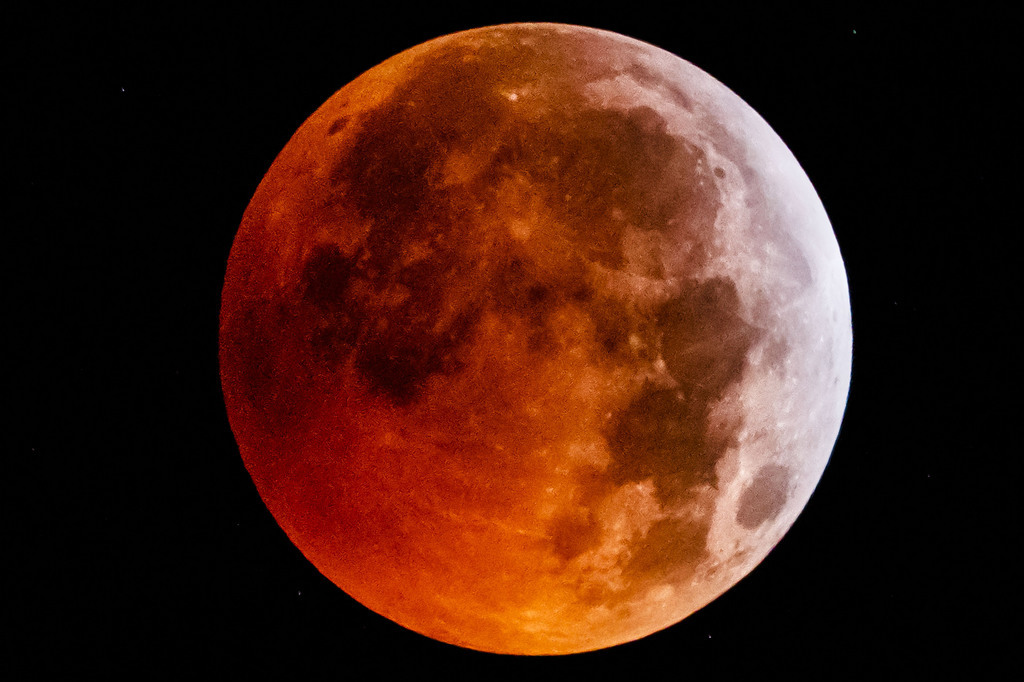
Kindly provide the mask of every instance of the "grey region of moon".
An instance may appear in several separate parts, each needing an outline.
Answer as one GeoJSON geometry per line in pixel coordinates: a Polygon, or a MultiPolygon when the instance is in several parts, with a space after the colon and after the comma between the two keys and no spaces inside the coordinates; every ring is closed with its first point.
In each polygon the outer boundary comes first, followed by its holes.
{"type": "Polygon", "coordinates": [[[852,345],[849,298],[844,265],[826,213],[806,175],[779,136],[739,97],[694,65],[653,46],[606,31],[556,24],[516,24],[457,33],[417,46],[373,68],[334,95],[304,123],[270,168],[246,212],[229,259],[221,312],[221,372],[228,412],[246,466],[279,525],[324,575],[366,606],[415,631],[462,646],[503,653],[552,654],[590,650],[630,641],[672,625],[717,597],[754,568],[791,527],[822,475],[838,433],[849,387],[852,345]]]}

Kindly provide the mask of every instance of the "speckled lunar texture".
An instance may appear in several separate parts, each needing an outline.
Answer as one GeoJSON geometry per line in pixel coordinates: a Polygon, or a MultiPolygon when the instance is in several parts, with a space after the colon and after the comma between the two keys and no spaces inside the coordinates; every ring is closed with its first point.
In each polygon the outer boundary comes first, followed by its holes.
{"type": "Polygon", "coordinates": [[[572,26],[524,24],[479,29],[434,40],[387,60],[338,92],[301,127],[268,171],[245,214],[228,263],[221,318],[221,368],[228,413],[244,460],[267,506],[291,539],[325,576],[367,607],[415,631],[453,644],[499,653],[552,654],[591,650],[636,639],[675,623],[728,589],[765,557],[803,509],[826,464],[846,405],[851,359],[850,309],[843,263],[827,217],[810,183],[785,145],[753,110],[710,76],[666,51],[616,34],[572,26]]]}

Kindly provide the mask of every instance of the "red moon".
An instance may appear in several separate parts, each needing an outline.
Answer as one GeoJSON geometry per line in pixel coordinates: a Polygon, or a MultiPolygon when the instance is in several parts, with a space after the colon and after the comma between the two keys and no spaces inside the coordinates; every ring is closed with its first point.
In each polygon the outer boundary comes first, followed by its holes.
{"type": "Polygon", "coordinates": [[[243,459],[266,505],[291,540],[328,579],[371,610],[424,635],[467,648],[513,654],[566,654],[617,645],[668,627],[710,602],[754,568],[790,528],[818,482],[837,437],[849,388],[852,337],[846,273],[829,220],[810,182],[784,143],[741,98],[692,64],[650,45],[606,31],[555,24],[513,24],[448,35],[410,49],[369,70],[330,98],[301,126],[271,166],[245,213],[228,261],[220,321],[221,376],[228,414],[243,459]]]}

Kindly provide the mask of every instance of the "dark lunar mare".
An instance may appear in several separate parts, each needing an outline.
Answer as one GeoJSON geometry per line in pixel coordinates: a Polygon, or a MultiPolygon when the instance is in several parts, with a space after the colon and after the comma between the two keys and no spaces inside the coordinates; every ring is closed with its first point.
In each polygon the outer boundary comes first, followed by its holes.
{"type": "Polygon", "coordinates": [[[594,306],[602,343],[611,351],[623,348],[633,316],[627,311],[607,311],[614,303],[595,293],[585,276],[586,263],[597,263],[614,268],[623,266],[622,240],[625,227],[664,232],[673,220],[696,238],[712,228],[719,198],[698,149],[667,132],[664,120],[647,106],[625,111],[594,108],[583,99],[577,79],[615,76],[609,69],[588,68],[576,57],[586,48],[553,33],[526,46],[514,40],[474,48],[448,45],[421,59],[412,77],[362,120],[353,145],[335,165],[331,177],[339,199],[373,224],[362,248],[351,257],[320,249],[308,260],[301,279],[305,300],[335,321],[336,331],[319,330],[313,339],[324,359],[338,356],[326,346],[358,341],[357,363],[372,389],[401,404],[413,402],[431,374],[457,371],[460,346],[469,341],[481,304],[512,312],[526,308],[542,350],[546,313],[567,297],[577,301],[601,299],[594,306]],[[474,235],[474,217],[503,178],[522,178],[553,212],[554,222],[536,229],[564,229],[558,237],[567,240],[564,269],[542,272],[507,235],[474,235]],[[459,301],[465,308],[448,328],[436,330],[442,288],[464,276],[478,276],[474,261],[485,256],[492,252],[490,271],[485,273],[486,296],[459,301]],[[451,153],[473,154],[482,144],[494,150],[479,173],[463,185],[441,185],[439,174],[451,153]],[[542,125],[522,117],[502,91],[540,81],[549,107],[542,125]],[[431,255],[413,264],[401,264],[402,247],[411,243],[425,244],[431,255]],[[405,301],[389,309],[377,302],[398,285],[405,301]]]}

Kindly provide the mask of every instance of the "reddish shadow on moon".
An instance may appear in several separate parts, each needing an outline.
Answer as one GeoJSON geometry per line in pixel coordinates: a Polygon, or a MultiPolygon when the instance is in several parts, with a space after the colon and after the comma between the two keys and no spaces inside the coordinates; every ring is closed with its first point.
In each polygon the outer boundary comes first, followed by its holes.
{"type": "Polygon", "coordinates": [[[789,528],[815,487],[839,429],[849,381],[850,331],[845,272],[828,220],[806,176],[773,131],[734,94],[689,63],[652,46],[606,32],[548,23],[484,28],[437,39],[390,59],[339,91],[300,128],[269,170],[245,214],[228,263],[221,312],[221,373],[228,413],[244,460],[266,504],[289,536],[326,577],[370,608],[422,634],[463,646],[502,653],[559,654],[612,646],[667,627],[709,602],[752,569],[789,528]]]}

